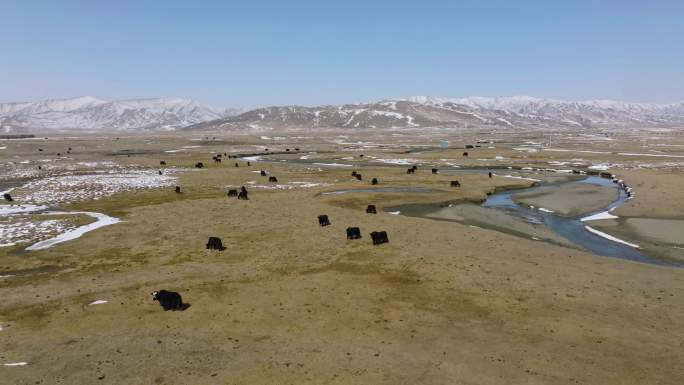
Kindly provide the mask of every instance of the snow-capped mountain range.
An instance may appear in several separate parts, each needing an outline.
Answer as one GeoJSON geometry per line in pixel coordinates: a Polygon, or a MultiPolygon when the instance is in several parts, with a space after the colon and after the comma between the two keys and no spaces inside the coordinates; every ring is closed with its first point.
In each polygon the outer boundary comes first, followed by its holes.
{"type": "Polygon", "coordinates": [[[77,98],[0,104],[0,133],[21,133],[39,131],[66,130],[170,130],[207,121],[224,118],[242,112],[239,110],[214,108],[188,99],[172,98],[144,99],[112,101],[99,100],[93,97],[86,96],[77,98]]]}
{"type": "Polygon", "coordinates": [[[170,98],[105,101],[90,97],[32,102],[0,104],[0,133],[22,133],[61,130],[78,130],[91,131],[201,129],[216,130],[252,130],[288,128],[348,128],[371,129],[438,127],[453,128],[567,129],[608,128],[644,128],[655,127],[684,128],[684,102],[665,104],[636,103],[602,100],[571,102],[525,96],[501,97],[471,97],[457,98],[419,96],[356,104],[313,106],[282,106],[264,107],[248,111],[214,108],[188,99],[170,98]]]}
{"type": "Polygon", "coordinates": [[[635,128],[658,127],[684,127],[684,103],[658,104],[634,103],[604,100],[569,102],[525,96],[501,97],[476,97],[454,98],[420,96],[369,103],[311,107],[293,106],[268,107],[256,109],[239,115],[191,126],[189,129],[243,129],[294,128],[409,128],[432,127],[473,128],[481,127],[534,129],[581,128],[635,128]]]}

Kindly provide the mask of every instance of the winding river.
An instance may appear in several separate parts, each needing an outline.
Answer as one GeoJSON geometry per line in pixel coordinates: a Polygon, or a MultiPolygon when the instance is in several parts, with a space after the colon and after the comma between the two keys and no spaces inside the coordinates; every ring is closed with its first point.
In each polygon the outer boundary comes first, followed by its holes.
{"type": "MultiPolygon", "coordinates": [[[[584,222],[580,219],[597,214],[614,210],[627,202],[627,194],[609,179],[593,176],[585,176],[581,179],[542,184],[534,187],[503,191],[492,194],[480,206],[499,211],[532,224],[543,224],[556,234],[566,239],[572,243],[597,255],[630,260],[638,262],[673,267],[684,267],[684,265],[650,256],[643,251],[628,244],[607,238],[607,234],[598,235],[596,231],[592,232],[585,227],[591,222],[584,222]],[[590,184],[617,189],[618,193],[617,199],[604,208],[572,217],[559,216],[554,213],[538,210],[516,203],[513,199],[513,194],[541,192],[548,189],[570,187],[577,184],[590,184]]],[[[315,165],[329,165],[329,167],[371,166],[407,168],[407,165],[383,164],[370,161],[356,162],[342,162],[338,159],[329,161],[304,159],[285,159],[286,163],[310,166],[315,165]]],[[[419,217],[435,220],[428,215],[442,208],[433,204],[413,204],[387,208],[387,211],[404,215],[419,217]]],[[[410,187],[380,187],[378,188],[362,188],[331,191],[323,194],[337,194],[359,192],[395,192],[428,193],[434,191],[428,188],[410,187]]],[[[439,166],[440,172],[477,173],[500,172],[507,167],[491,168],[464,168],[439,166]]],[[[277,161],[260,156],[248,160],[279,163],[284,160],[277,161]]]]}
{"type": "Polygon", "coordinates": [[[582,222],[581,219],[595,214],[614,210],[624,204],[627,200],[627,194],[609,179],[593,176],[589,176],[579,181],[572,181],[518,190],[504,191],[489,196],[482,206],[488,208],[504,210],[507,214],[536,219],[547,226],[557,234],[586,249],[598,255],[626,259],[646,263],[668,266],[676,266],[675,263],[652,257],[637,248],[605,238],[589,231],[584,227],[590,222],[582,222]],[[513,194],[523,192],[539,192],[552,186],[559,188],[567,187],[581,183],[588,183],[617,189],[619,194],[618,198],[607,206],[601,209],[574,217],[563,217],[550,212],[539,211],[516,203],[512,198],[513,194]]]}

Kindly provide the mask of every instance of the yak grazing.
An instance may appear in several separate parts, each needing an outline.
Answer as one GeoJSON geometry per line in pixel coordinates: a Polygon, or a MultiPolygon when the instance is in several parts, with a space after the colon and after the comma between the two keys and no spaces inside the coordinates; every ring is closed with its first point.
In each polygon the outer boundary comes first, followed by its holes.
{"type": "Polygon", "coordinates": [[[377,245],[389,242],[388,238],[387,233],[386,231],[381,231],[377,232],[373,231],[375,232],[370,233],[372,239],[373,245],[377,245]]]}
{"type": "Polygon", "coordinates": [[[165,311],[172,310],[174,311],[179,310],[184,310],[189,306],[183,303],[181,295],[179,293],[165,290],[151,292],[153,300],[158,301],[165,311]]]}
{"type": "Polygon", "coordinates": [[[361,232],[359,227],[349,227],[346,229],[347,239],[353,240],[362,238],[361,237],[361,232]]]}
{"type": "Polygon", "coordinates": [[[327,215],[319,215],[318,217],[319,225],[323,227],[324,226],[328,226],[331,224],[327,215]]]}
{"type": "Polygon", "coordinates": [[[225,250],[225,248],[222,243],[221,239],[217,237],[210,237],[206,245],[206,249],[214,250],[218,250],[220,251],[225,250]]]}

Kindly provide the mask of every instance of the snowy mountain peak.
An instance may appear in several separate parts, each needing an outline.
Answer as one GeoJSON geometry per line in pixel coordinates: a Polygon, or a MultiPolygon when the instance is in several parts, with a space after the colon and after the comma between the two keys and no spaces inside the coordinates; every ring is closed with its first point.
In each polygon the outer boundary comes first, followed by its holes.
{"type": "Polygon", "coordinates": [[[219,109],[189,99],[177,98],[159,98],[112,101],[104,101],[91,96],[84,96],[67,99],[54,99],[35,102],[5,103],[0,105],[0,131],[5,133],[56,130],[168,130],[230,116],[240,112],[234,109],[219,109]]]}
{"type": "Polygon", "coordinates": [[[682,127],[684,123],[684,103],[663,105],[602,100],[571,102],[525,96],[491,97],[446,97],[416,96],[407,98],[385,100],[378,102],[312,107],[294,106],[266,107],[247,112],[240,115],[189,127],[191,129],[227,129],[310,128],[362,128],[371,129],[390,128],[449,127],[453,128],[560,129],[613,128],[632,127],[636,128],[655,127],[682,127]]]}

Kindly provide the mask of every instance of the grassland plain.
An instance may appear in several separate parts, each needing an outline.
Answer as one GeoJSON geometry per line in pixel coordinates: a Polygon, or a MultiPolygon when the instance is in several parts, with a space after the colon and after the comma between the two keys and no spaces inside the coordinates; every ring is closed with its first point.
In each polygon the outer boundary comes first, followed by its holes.
{"type": "MultiPolygon", "coordinates": [[[[0,157],[4,163],[52,159],[68,146],[73,148],[70,158],[49,163],[112,161],[125,166],[159,167],[159,161],[189,170],[177,174],[183,194],[175,194],[172,187],[121,192],[108,198],[61,205],[68,210],[104,212],[123,221],[45,250],[26,252],[21,246],[0,248],[0,265],[4,271],[39,269],[36,273],[0,278],[0,363],[27,362],[25,367],[0,367],[2,381],[13,384],[55,383],[264,384],[405,384],[428,383],[497,384],[679,384],[684,376],[684,271],[593,255],[584,251],[461,224],[387,214],[364,214],[365,205],[372,203],[382,208],[408,203],[478,202],[497,188],[525,187],[535,181],[505,177],[508,166],[549,168],[570,167],[562,162],[607,165],[636,189],[637,197],[617,211],[622,219],[646,217],[680,219],[684,216],[684,195],[667,193],[684,182],[670,158],[654,166],[652,157],[619,155],[623,153],[647,153],[643,146],[682,142],[679,137],[625,135],[609,142],[582,136],[554,137],[554,148],[596,152],[543,151],[533,135],[480,133],[459,137],[440,132],[429,137],[413,132],[398,136],[357,133],[340,138],[337,134],[269,133],[267,138],[245,135],[222,136],[174,135],[69,138],[8,142],[0,157]],[[378,159],[403,163],[502,167],[498,177],[456,171],[434,175],[422,165],[416,175],[407,175],[404,168],[378,159]],[[355,193],[322,195],[327,191],[370,186],[371,177],[378,177],[381,186],[420,186],[440,190],[433,193],[355,193]],[[161,288],[178,291],[191,306],[186,312],[164,313],[148,293],[161,288]],[[266,149],[285,153],[268,162],[211,162],[212,153],[260,153],[266,149]],[[374,230],[388,230],[391,243],[373,247],[367,234],[374,230]],[[245,185],[250,191],[249,202],[226,197],[228,187],[245,185]],[[208,236],[220,236],[228,249],[222,252],[204,250],[208,236]],[[346,226],[360,226],[364,238],[352,242],[345,238],[346,226]],[[495,139],[463,157],[463,146],[478,139],[495,139]],[[278,177],[278,188],[254,171],[263,169],[278,177]],[[351,157],[358,167],[328,167],[312,163],[339,164],[351,157]],[[319,228],[315,216],[329,214],[331,226],[319,228]],[[452,141],[452,149],[430,147],[445,137],[452,141]],[[311,165],[277,161],[304,157],[311,165]],[[363,182],[350,177],[353,168],[364,173],[363,182]],[[447,188],[451,179],[461,180],[462,189],[447,188]],[[197,161],[205,162],[205,170],[191,170],[197,161]],[[291,182],[308,182],[314,187],[302,188],[291,182]],[[87,305],[97,299],[109,301],[101,305],[87,305]],[[671,208],[661,208],[666,195],[671,208]]],[[[550,172],[545,181],[566,178],[550,172]]]]}

